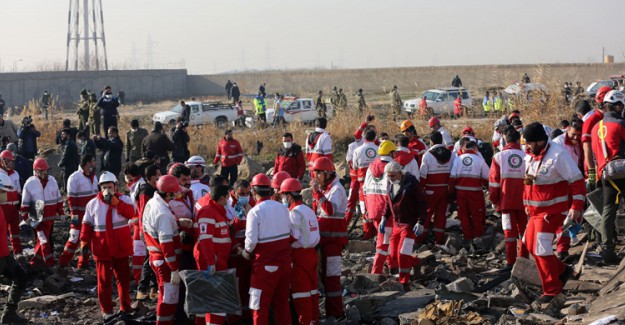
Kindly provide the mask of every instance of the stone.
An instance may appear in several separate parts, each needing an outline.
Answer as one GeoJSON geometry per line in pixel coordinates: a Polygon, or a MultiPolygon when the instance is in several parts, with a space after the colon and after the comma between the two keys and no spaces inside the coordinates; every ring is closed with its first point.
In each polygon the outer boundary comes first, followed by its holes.
{"type": "Polygon", "coordinates": [[[358,253],[371,252],[375,252],[375,243],[371,241],[363,240],[351,240],[348,244],[347,249],[348,253],[358,253]]]}
{"type": "Polygon", "coordinates": [[[69,283],[69,281],[65,278],[57,274],[53,274],[49,276],[44,280],[44,288],[50,292],[54,294],[60,294],[66,291],[67,290],[65,290],[69,283]]]}
{"type": "Polygon", "coordinates": [[[396,280],[394,279],[390,279],[380,284],[380,288],[384,291],[389,291],[391,292],[396,291],[403,292],[403,285],[396,280]]]}
{"type": "Polygon", "coordinates": [[[399,325],[417,325],[418,323],[418,317],[420,313],[421,312],[416,311],[414,312],[405,313],[398,315],[399,323],[399,325]]]}
{"type": "Polygon", "coordinates": [[[385,303],[395,298],[399,295],[401,291],[382,291],[384,292],[379,292],[368,295],[367,297],[371,299],[381,300],[385,303]]]}
{"type": "Polygon", "coordinates": [[[380,321],[380,325],[397,325],[397,323],[394,319],[390,318],[384,318],[380,321]]]}
{"type": "Polygon", "coordinates": [[[41,309],[48,309],[52,306],[58,303],[65,301],[66,299],[75,297],[75,294],[72,292],[70,292],[65,294],[56,296],[54,295],[46,295],[32,298],[20,301],[18,305],[19,310],[30,308],[41,309]]]}
{"type": "Polygon", "coordinates": [[[238,165],[238,179],[247,179],[251,180],[255,175],[264,172],[264,168],[259,164],[249,157],[244,155],[241,164],[238,165]]]}
{"type": "Polygon", "coordinates": [[[361,321],[366,322],[371,322],[373,321],[374,313],[374,307],[372,304],[372,299],[362,298],[358,299],[352,303],[358,310],[360,314],[359,318],[360,316],[361,321]]]}
{"type": "Polygon", "coordinates": [[[509,296],[497,295],[489,295],[488,298],[488,306],[489,308],[496,307],[503,307],[507,308],[515,303],[515,299],[509,296]]]}
{"type": "Polygon", "coordinates": [[[451,282],[454,277],[445,267],[444,265],[438,265],[433,272],[436,279],[440,281],[442,281],[451,282]]]}
{"type": "Polygon", "coordinates": [[[449,291],[458,292],[470,292],[474,290],[474,282],[469,279],[465,277],[462,277],[451,283],[447,285],[446,286],[449,291]]]}
{"type": "Polygon", "coordinates": [[[306,188],[302,190],[301,195],[302,193],[302,198],[304,203],[309,206],[312,206],[312,189],[310,188],[306,188]]]}
{"type": "Polygon", "coordinates": [[[411,291],[389,302],[378,311],[378,317],[390,317],[395,318],[402,314],[416,311],[420,308],[424,307],[436,298],[434,290],[428,289],[421,289],[419,290],[411,291]]]}
{"type": "Polygon", "coordinates": [[[94,298],[88,298],[86,299],[81,303],[85,306],[95,306],[97,303],[94,298]]]}
{"type": "Polygon", "coordinates": [[[564,310],[562,313],[566,315],[572,315],[570,316],[578,315],[586,313],[586,307],[583,305],[578,304],[580,303],[576,303],[572,305],[564,309],[564,310]]]}
{"type": "Polygon", "coordinates": [[[518,257],[514,265],[512,270],[511,277],[519,280],[519,281],[541,287],[542,285],[537,268],[535,262],[529,260],[528,258],[518,257]]]}
{"type": "Polygon", "coordinates": [[[536,322],[536,324],[545,324],[543,323],[552,324],[557,323],[559,320],[551,316],[544,314],[534,313],[530,313],[529,315],[529,319],[536,322]]]}
{"type": "Polygon", "coordinates": [[[342,162],[340,163],[336,163],[335,166],[337,177],[341,178],[339,179],[345,178],[349,178],[349,167],[347,163],[346,162],[342,162]]]}
{"type": "Polygon", "coordinates": [[[347,305],[345,308],[346,317],[348,325],[358,325],[362,323],[362,320],[360,316],[360,312],[356,306],[351,305],[347,305]]]}
{"type": "Polygon", "coordinates": [[[386,280],[385,276],[377,274],[370,274],[363,273],[359,274],[356,274],[353,281],[350,287],[350,292],[361,293],[366,293],[375,288],[378,288],[380,284],[386,280]]]}
{"type": "Polygon", "coordinates": [[[432,262],[436,260],[434,253],[430,250],[426,250],[416,254],[416,256],[420,261],[422,265],[425,264],[432,262]]]}

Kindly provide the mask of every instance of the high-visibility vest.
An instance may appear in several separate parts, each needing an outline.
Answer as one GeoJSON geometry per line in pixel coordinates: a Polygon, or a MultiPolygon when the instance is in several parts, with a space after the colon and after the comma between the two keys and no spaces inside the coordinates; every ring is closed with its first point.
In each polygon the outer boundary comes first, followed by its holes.
{"type": "Polygon", "coordinates": [[[503,111],[503,101],[501,97],[495,97],[494,102],[494,110],[497,111],[503,111]]]}
{"type": "Polygon", "coordinates": [[[491,101],[488,97],[484,97],[483,105],[484,111],[489,112],[493,107],[492,99],[491,101]]]}
{"type": "Polygon", "coordinates": [[[264,99],[255,98],[254,100],[254,104],[257,116],[259,114],[264,114],[265,112],[265,106],[264,99]]]}

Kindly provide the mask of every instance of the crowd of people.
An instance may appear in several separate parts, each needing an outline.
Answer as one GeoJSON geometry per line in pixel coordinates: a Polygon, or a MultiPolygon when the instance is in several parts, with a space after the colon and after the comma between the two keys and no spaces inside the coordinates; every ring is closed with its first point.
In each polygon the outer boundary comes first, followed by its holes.
{"type": "MultiPolygon", "coordinates": [[[[455,208],[462,229],[463,245],[469,249],[485,233],[486,197],[500,217],[506,243],[506,262],[510,269],[518,257],[534,256],[544,291],[538,302],[550,302],[574,274],[565,261],[571,239],[579,229],[588,190],[603,192],[603,217],[596,235],[604,261],[610,265],[620,262],[615,250],[615,220],[619,194],[625,187],[625,169],[619,168],[625,141],[624,94],[608,87],[600,89],[594,101],[579,101],[571,121],[563,121],[554,129],[535,121],[524,126],[520,111],[514,111],[495,122],[492,143],[496,153],[489,152],[470,126],[464,128],[456,141],[436,116],[427,121],[430,131],[424,140],[411,120],[402,121],[398,130],[377,130],[372,114],[357,128],[346,152],[350,180],[348,192],[335,171],[333,142],[324,117],[319,117],[301,146],[290,132],[283,133],[282,146],[275,156],[273,175],[257,174],[250,180],[237,178],[244,151],[229,129],[218,143],[213,163],[221,166],[219,175],[206,175],[206,158],[190,155],[185,120],[179,120],[169,139],[158,121],[151,132],[140,127],[138,120],[133,120],[124,145],[117,128],[117,99],[107,89],[97,103],[108,110],[100,116],[107,135],[100,136],[89,118],[76,129],[68,119],[56,136],[63,152],[59,165],[64,174],[59,181],[49,174],[48,160],[34,157],[38,149],[23,144],[25,131],[36,139],[38,131],[24,122],[0,153],[0,228],[10,235],[0,245],[0,271],[14,282],[1,322],[26,322],[15,310],[26,285],[24,271],[15,260],[24,255],[19,231],[30,226],[35,232],[34,256],[29,261],[30,271],[68,268],[77,257],[76,267],[88,269],[93,258],[98,282],[98,301],[105,321],[115,315],[111,289],[114,274],[119,298],[119,313],[131,313],[131,281],[137,284],[135,300],[157,299],[156,324],[171,324],[194,317],[197,324],[233,324],[242,319],[268,325],[270,311],[276,324],[291,324],[290,298],[299,324],[315,324],[320,322],[320,296],[324,296],[326,323],[345,317],[341,282],[342,252],[348,241],[348,224],[358,216],[362,218],[363,239],[375,239],[376,244],[371,273],[395,275],[406,291],[411,290],[412,269],[420,264],[412,253],[417,245],[445,242],[445,222],[455,208]],[[186,290],[179,271],[200,270],[208,276],[232,268],[236,270],[242,310],[241,315],[214,314],[186,315],[182,308],[186,290]],[[52,247],[54,222],[68,215],[70,223],[69,237],[57,264],[52,247]],[[311,206],[305,205],[302,193],[310,175],[311,206]],[[97,177],[96,148],[102,152],[101,175],[97,177]],[[129,193],[123,194],[119,178],[123,176],[129,193]],[[30,171],[19,167],[32,161],[30,171]],[[19,148],[12,142],[19,138],[19,148]],[[66,193],[67,210],[62,192],[66,193]]],[[[2,136],[11,133],[11,121],[0,120],[2,136]]]]}

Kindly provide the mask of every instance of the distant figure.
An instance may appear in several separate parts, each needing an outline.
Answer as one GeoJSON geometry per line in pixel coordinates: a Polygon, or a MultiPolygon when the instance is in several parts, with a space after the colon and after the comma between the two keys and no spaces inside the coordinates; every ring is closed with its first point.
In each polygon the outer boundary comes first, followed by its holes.
{"type": "Polygon", "coordinates": [[[530,78],[527,73],[525,73],[522,78],[523,83],[530,83],[530,78]]]}
{"type": "Polygon", "coordinates": [[[245,113],[242,105],[242,101],[240,99],[236,104],[235,108],[237,112],[237,118],[235,122],[237,125],[244,128],[245,126],[245,113]]]}
{"type": "Polygon", "coordinates": [[[125,92],[123,90],[119,90],[117,96],[120,104],[123,105],[125,104],[125,92]]]}
{"type": "Polygon", "coordinates": [[[228,100],[232,99],[231,98],[231,90],[233,87],[232,81],[228,80],[225,86],[225,90],[227,95],[228,100]]]}
{"type": "Polygon", "coordinates": [[[337,104],[341,111],[345,111],[347,108],[347,99],[345,93],[344,94],[342,87],[338,92],[338,104],[337,104]]]}
{"type": "Polygon", "coordinates": [[[236,82],[232,86],[230,94],[232,99],[233,99],[233,104],[235,104],[239,101],[240,95],[240,91],[238,86],[236,82]]]}
{"type": "Polygon", "coordinates": [[[71,130],[68,128],[62,130],[61,135],[60,143],[62,147],[62,152],[60,160],[58,163],[58,167],[60,167],[62,172],[60,188],[64,189],[67,193],[67,182],[70,175],[77,170],[80,160],[79,150],[77,145],[75,141],[70,138],[71,130]]]}
{"type": "Polygon", "coordinates": [[[336,107],[338,104],[339,98],[339,94],[336,86],[334,86],[333,89],[330,101],[332,105],[336,107]]]}
{"type": "Polygon", "coordinates": [[[462,82],[460,78],[459,79],[459,75],[456,75],[454,79],[452,81],[451,86],[454,87],[462,87],[462,82]]]}
{"type": "Polygon", "coordinates": [[[318,95],[315,106],[317,113],[318,116],[316,117],[321,117],[326,118],[326,114],[327,108],[325,102],[324,104],[323,96],[323,92],[320,90],[319,89],[318,95]]]}
{"type": "Polygon", "coordinates": [[[50,93],[46,90],[45,90],[41,98],[41,102],[45,115],[45,119],[48,120],[48,110],[50,103],[50,97],[51,99],[50,93]]]}
{"type": "Polygon", "coordinates": [[[267,97],[266,96],[266,87],[265,89],[266,83],[264,83],[259,86],[259,93],[262,94],[263,98],[267,97]]]}
{"type": "Polygon", "coordinates": [[[4,99],[3,100],[2,95],[0,95],[0,115],[3,115],[5,111],[5,107],[6,105],[4,99]]]}
{"type": "Polygon", "coordinates": [[[84,130],[88,129],[87,127],[89,119],[89,95],[87,89],[82,89],[80,93],[80,98],[78,106],[76,113],[79,118],[79,130],[84,130]]]}
{"type": "MultiPolygon", "coordinates": [[[[102,96],[98,101],[96,106],[100,108],[100,112],[102,123],[103,129],[105,133],[105,137],[108,137],[108,131],[111,126],[118,127],[118,122],[119,114],[117,110],[119,106],[119,101],[117,97],[113,95],[111,87],[107,85],[104,89],[102,96]]],[[[119,176],[117,172],[116,176],[119,176]]]]}
{"type": "Polygon", "coordinates": [[[391,105],[394,117],[395,122],[396,121],[402,117],[402,110],[401,112],[402,105],[402,101],[398,91],[396,84],[391,91],[389,95],[391,100],[391,105]]]}
{"type": "Polygon", "coordinates": [[[181,116],[184,122],[188,124],[190,120],[191,108],[190,106],[186,104],[183,100],[180,101],[180,105],[182,108],[182,112],[181,116]]]}
{"type": "Polygon", "coordinates": [[[361,89],[359,89],[357,94],[358,100],[358,108],[360,112],[362,112],[367,109],[366,105],[366,102],[363,94],[363,90],[361,89]]]}

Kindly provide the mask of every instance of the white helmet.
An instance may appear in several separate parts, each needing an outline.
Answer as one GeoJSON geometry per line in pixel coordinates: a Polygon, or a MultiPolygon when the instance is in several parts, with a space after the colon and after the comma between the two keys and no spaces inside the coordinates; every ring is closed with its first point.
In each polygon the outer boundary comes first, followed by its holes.
{"type": "Polygon", "coordinates": [[[117,177],[112,173],[108,171],[106,171],[102,173],[99,179],[98,185],[99,184],[110,182],[117,183],[117,177]]]}
{"type": "Polygon", "coordinates": [[[0,173],[0,190],[8,191],[12,191],[14,190],[12,181],[6,173],[0,173]]]}
{"type": "Polygon", "coordinates": [[[185,163],[185,165],[201,166],[205,166],[206,164],[206,163],[205,159],[200,156],[191,156],[185,163]]]}
{"type": "Polygon", "coordinates": [[[625,95],[621,92],[617,90],[610,90],[605,96],[603,102],[606,103],[610,103],[615,104],[619,102],[624,105],[625,105],[625,95]]]}

